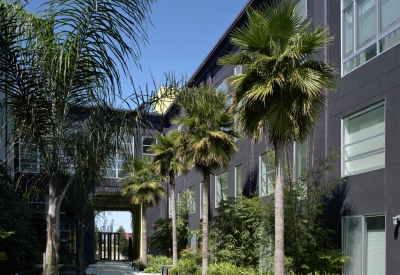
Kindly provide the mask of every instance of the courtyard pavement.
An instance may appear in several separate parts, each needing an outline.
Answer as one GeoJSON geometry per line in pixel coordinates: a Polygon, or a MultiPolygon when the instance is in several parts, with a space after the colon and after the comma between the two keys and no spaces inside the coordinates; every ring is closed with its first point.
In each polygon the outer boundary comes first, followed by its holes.
{"type": "MultiPolygon", "coordinates": [[[[86,270],[86,274],[91,275],[89,274],[104,275],[145,275],[149,273],[147,273],[139,272],[134,270],[129,263],[130,262],[120,261],[97,261],[96,264],[90,265],[86,270]]],[[[156,274],[150,274],[153,275],[158,275],[156,274]]],[[[157,274],[160,275],[161,273],[157,274]]]]}

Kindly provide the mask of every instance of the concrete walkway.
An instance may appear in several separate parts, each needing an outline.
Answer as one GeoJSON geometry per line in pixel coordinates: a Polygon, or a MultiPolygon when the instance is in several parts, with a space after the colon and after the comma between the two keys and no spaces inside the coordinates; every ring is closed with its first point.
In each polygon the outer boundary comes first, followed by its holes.
{"type": "MultiPolygon", "coordinates": [[[[141,275],[158,275],[156,274],[150,274],[137,271],[136,271],[132,268],[128,262],[120,261],[98,261],[97,263],[89,266],[86,270],[86,274],[91,275],[89,274],[104,275],[136,275],[134,274],[141,275]]],[[[160,273],[157,274],[160,275],[160,273]]]]}

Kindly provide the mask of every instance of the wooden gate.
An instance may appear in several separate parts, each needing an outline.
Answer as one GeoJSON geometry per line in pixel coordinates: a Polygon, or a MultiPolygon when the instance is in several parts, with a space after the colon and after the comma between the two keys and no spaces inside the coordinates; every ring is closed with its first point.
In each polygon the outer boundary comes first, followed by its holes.
{"type": "Polygon", "coordinates": [[[103,260],[121,260],[120,247],[120,237],[118,233],[100,232],[99,233],[99,249],[100,259],[103,260]]]}

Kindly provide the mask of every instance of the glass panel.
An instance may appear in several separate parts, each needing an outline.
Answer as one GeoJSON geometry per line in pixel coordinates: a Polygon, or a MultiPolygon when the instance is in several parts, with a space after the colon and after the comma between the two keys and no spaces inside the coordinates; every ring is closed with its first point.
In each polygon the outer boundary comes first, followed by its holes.
{"type": "Polygon", "coordinates": [[[376,43],[374,43],[366,49],[349,60],[344,63],[343,72],[345,74],[346,74],[368,61],[377,55],[377,48],[376,43]]]}
{"type": "Polygon", "coordinates": [[[196,211],[196,186],[192,186],[188,188],[189,193],[188,204],[188,210],[189,214],[195,213],[196,211]]]}
{"type": "Polygon", "coordinates": [[[380,52],[383,52],[394,45],[400,42],[400,28],[392,32],[379,41],[380,47],[380,52]]]}
{"type": "Polygon", "coordinates": [[[376,36],[376,9],[375,0],[359,0],[357,7],[357,20],[358,48],[364,44],[371,39],[376,36]]]}
{"type": "Polygon", "coordinates": [[[236,167],[236,196],[241,196],[243,191],[242,180],[242,165],[240,165],[236,167]]]}
{"type": "Polygon", "coordinates": [[[362,217],[352,217],[348,218],[343,218],[343,247],[345,256],[350,257],[351,261],[346,261],[344,265],[344,274],[349,275],[362,274],[362,217]]]}
{"type": "Polygon", "coordinates": [[[385,163],[385,152],[382,152],[377,154],[354,160],[347,162],[344,163],[344,175],[353,174],[357,172],[361,172],[379,168],[384,167],[385,163]]]}
{"type": "Polygon", "coordinates": [[[365,255],[364,260],[364,265],[365,275],[385,275],[385,269],[386,261],[385,263],[386,253],[386,245],[385,222],[385,216],[378,216],[376,217],[365,217],[365,223],[366,233],[364,237],[364,251],[365,255]]]}
{"type": "Polygon", "coordinates": [[[345,118],[344,125],[344,144],[350,143],[381,133],[385,132],[384,109],[384,104],[380,103],[379,105],[376,105],[349,117],[350,118],[345,118]]]}
{"type": "Polygon", "coordinates": [[[271,153],[266,153],[262,155],[261,156],[260,161],[261,159],[261,163],[260,172],[261,170],[260,179],[260,196],[266,196],[272,193],[273,193],[273,184],[275,180],[275,169],[273,160],[274,154],[270,152],[271,153]]]}
{"type": "Polygon", "coordinates": [[[220,201],[227,198],[228,194],[228,172],[224,172],[217,176],[216,177],[216,208],[218,205],[219,201],[220,201]]]}
{"type": "Polygon", "coordinates": [[[353,6],[352,6],[344,12],[343,17],[343,57],[347,56],[353,52],[354,46],[354,17],[353,6]]]}
{"type": "Polygon", "coordinates": [[[349,5],[353,3],[353,0],[343,0],[342,3],[342,8],[344,9],[349,5]]]}
{"type": "Polygon", "coordinates": [[[296,178],[301,176],[302,172],[306,169],[307,169],[307,141],[306,141],[302,143],[301,144],[296,142],[295,162],[295,176],[296,178]]]}
{"type": "Polygon", "coordinates": [[[156,143],[156,138],[148,137],[144,137],[143,139],[143,143],[144,147],[146,145],[150,146],[156,143]]]}
{"type": "Polygon", "coordinates": [[[385,135],[383,134],[381,135],[364,141],[345,147],[344,150],[344,160],[348,160],[354,158],[361,157],[365,154],[377,152],[383,149],[384,151],[385,147],[385,135]]]}
{"type": "Polygon", "coordinates": [[[381,0],[380,3],[380,29],[381,31],[392,25],[394,23],[400,19],[400,0],[381,0]]]}
{"type": "Polygon", "coordinates": [[[225,79],[217,86],[216,90],[217,89],[219,91],[223,92],[227,92],[228,90],[228,86],[225,79]]]}
{"type": "Polygon", "coordinates": [[[297,3],[297,8],[298,8],[303,18],[303,20],[307,18],[307,0],[299,0],[298,5],[297,3]]]}

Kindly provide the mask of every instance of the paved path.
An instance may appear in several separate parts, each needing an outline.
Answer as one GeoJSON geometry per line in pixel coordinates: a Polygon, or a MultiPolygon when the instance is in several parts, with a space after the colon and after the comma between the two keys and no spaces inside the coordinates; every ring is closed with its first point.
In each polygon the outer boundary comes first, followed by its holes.
{"type": "MultiPolygon", "coordinates": [[[[86,271],[87,274],[106,275],[144,275],[145,275],[149,273],[138,272],[133,269],[128,262],[120,261],[99,261],[94,265],[90,265],[86,271]]],[[[148,274],[150,275],[158,275],[156,274],[148,274]]]]}

